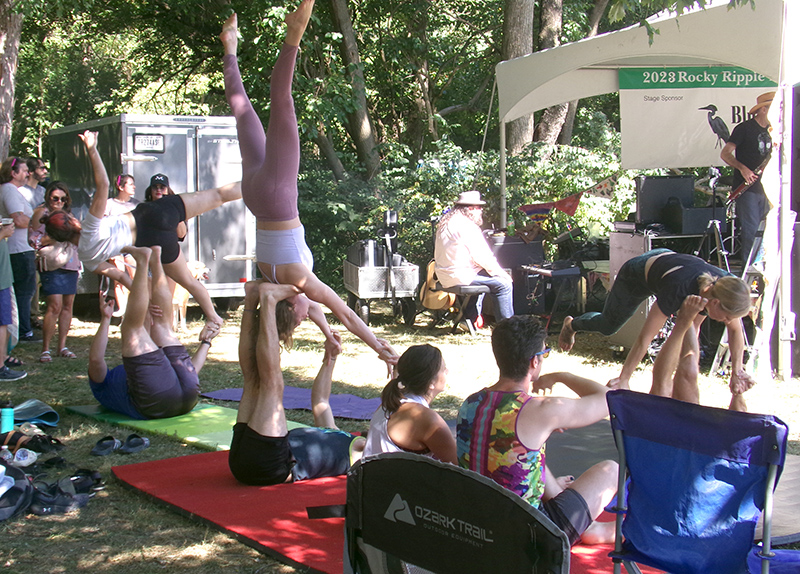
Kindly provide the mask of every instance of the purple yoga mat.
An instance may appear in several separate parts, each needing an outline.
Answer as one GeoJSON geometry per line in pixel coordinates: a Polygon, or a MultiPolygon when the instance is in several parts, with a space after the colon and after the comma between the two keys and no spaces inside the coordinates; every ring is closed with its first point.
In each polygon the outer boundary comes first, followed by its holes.
{"type": "MultiPolygon", "coordinates": [[[[349,394],[332,394],[329,400],[334,416],[344,418],[360,420],[369,420],[374,412],[380,405],[380,398],[367,399],[349,394]]],[[[311,410],[311,389],[284,386],[284,409],[298,409],[311,410]]],[[[240,402],[242,394],[242,388],[229,388],[200,394],[202,397],[219,400],[240,402]]]]}

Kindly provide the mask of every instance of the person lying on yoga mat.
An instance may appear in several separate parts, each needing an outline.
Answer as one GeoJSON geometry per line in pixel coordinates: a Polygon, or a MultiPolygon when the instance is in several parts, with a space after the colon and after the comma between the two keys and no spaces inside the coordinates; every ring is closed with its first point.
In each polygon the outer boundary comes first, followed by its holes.
{"type": "Polygon", "coordinates": [[[570,543],[599,544],[614,540],[614,522],[594,522],[617,491],[618,465],[614,460],[600,461],[574,480],[571,476],[556,478],[545,463],[546,442],[553,432],[592,425],[609,415],[605,397],[609,388],[593,381],[565,372],[541,374],[544,362],[550,351],[545,345],[546,329],[535,317],[519,315],[503,320],[495,326],[492,335],[492,348],[499,370],[499,378],[496,383],[468,397],[459,408],[456,438],[459,465],[488,477],[546,514],[567,536],[570,543]],[[556,383],[562,383],[579,397],[573,398],[542,396],[538,394],[551,390],[556,383]]]}
{"type": "MultiPolygon", "coordinates": [[[[698,384],[699,368],[699,346],[695,323],[699,314],[708,307],[709,299],[696,295],[689,295],[684,300],[678,313],[672,331],[660,349],[653,366],[653,380],[650,394],[673,398],[699,404],[699,389],[698,384]]],[[[733,394],[729,408],[733,410],[746,411],[746,404],[742,394],[756,383],[744,370],[737,374],[743,391],[733,394]]]]}
{"type": "Polygon", "coordinates": [[[244,89],[237,62],[237,17],[234,13],[224,24],[220,38],[224,48],[223,65],[226,97],[236,121],[242,160],[242,196],[246,205],[257,219],[257,233],[256,257],[263,276],[270,282],[288,284],[299,288],[297,293],[278,304],[278,331],[284,346],[291,347],[292,332],[307,316],[319,327],[330,344],[335,344],[320,304],[326,305],[348,330],[360,338],[391,366],[398,356],[387,342],[376,337],[365,324],[328,285],[319,280],[313,272],[313,256],[305,241],[304,230],[299,217],[297,180],[299,171],[300,147],[297,122],[291,90],[294,68],[300,42],[314,8],[314,0],[302,0],[296,11],[286,16],[287,29],[284,43],[270,79],[270,118],[266,133],[244,89]]]}
{"type": "Polygon", "coordinates": [[[399,358],[396,369],[396,376],[386,385],[381,395],[381,404],[371,419],[364,456],[388,452],[411,452],[428,455],[441,461],[457,464],[456,444],[448,425],[440,415],[429,407],[432,400],[445,389],[448,372],[441,351],[436,347],[426,344],[409,347],[399,358]]]}
{"type": "MultiPolygon", "coordinates": [[[[562,351],[569,351],[575,343],[575,333],[582,331],[596,331],[608,336],[615,333],[633,316],[640,304],[654,295],[657,303],[650,308],[640,333],[628,354],[617,381],[621,388],[628,388],[630,379],[651,343],[669,316],[677,312],[687,295],[698,295],[708,300],[703,314],[696,317],[692,336],[696,337],[700,326],[706,317],[724,323],[727,329],[732,366],[729,386],[735,402],[742,404],[741,394],[749,388],[750,380],[740,380],[739,374],[743,372],[744,332],[741,318],[751,311],[750,289],[741,279],[692,255],[676,253],[666,249],[655,249],[626,261],[622,266],[607,297],[602,313],[589,312],[574,318],[566,316],[559,337],[559,346],[562,351]]],[[[674,390],[675,398],[697,403],[698,399],[696,383],[694,388],[677,385],[674,390]]]]}
{"type": "Polygon", "coordinates": [[[137,264],[121,329],[122,355],[123,364],[109,369],[105,360],[110,324],[114,309],[114,301],[112,297],[100,298],[101,322],[90,348],[88,372],[91,390],[95,397],[104,407],[135,419],[158,419],[182,415],[192,410],[197,402],[199,391],[198,374],[205,362],[213,339],[219,331],[206,326],[201,333],[201,343],[192,358],[172,330],[172,298],[160,258],[161,247],[144,248],[127,246],[121,252],[131,254],[137,264]],[[148,281],[148,268],[152,277],[148,281]]]}
{"type": "MultiPolygon", "coordinates": [[[[240,482],[250,485],[266,485],[345,474],[350,466],[363,452],[365,440],[335,428],[320,428],[310,427],[288,430],[283,403],[284,382],[280,364],[280,345],[275,314],[277,303],[299,293],[297,287],[262,282],[248,282],[245,286],[245,296],[239,343],[239,358],[244,384],[229,454],[229,467],[234,477],[240,482]]],[[[327,405],[333,368],[340,346],[328,344],[322,366],[312,388],[312,408],[315,424],[333,426],[333,418],[327,405]]]]}
{"type": "Polygon", "coordinates": [[[212,301],[205,287],[191,274],[178,243],[177,227],[180,222],[197,216],[230,201],[241,199],[241,186],[238,182],[199,192],[165,197],[157,201],[142,203],[130,212],[108,217],[104,216],[108,200],[109,180],[97,147],[98,134],[88,130],[78,135],[85,145],[89,159],[93,167],[96,188],[89,210],[82,223],[70,216],[51,220],[52,224],[46,227],[46,233],[58,241],[71,241],[78,245],[79,257],[85,268],[130,287],[131,279],[126,273],[116,268],[106,260],[120,253],[123,247],[130,245],[142,247],[160,246],[162,263],[166,274],[192,294],[206,316],[208,327],[215,326],[218,330],[223,321],[216,312],[212,301]]]}

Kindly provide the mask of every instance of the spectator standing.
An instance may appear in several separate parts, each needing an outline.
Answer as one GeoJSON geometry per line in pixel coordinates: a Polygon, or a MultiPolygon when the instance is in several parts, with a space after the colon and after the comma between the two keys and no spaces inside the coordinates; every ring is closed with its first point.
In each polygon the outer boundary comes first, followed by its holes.
{"type": "Polygon", "coordinates": [[[6,225],[0,224],[0,381],[15,381],[26,377],[27,372],[19,370],[12,370],[9,365],[22,364],[17,360],[7,356],[9,335],[9,326],[13,324],[12,291],[13,277],[8,250],[8,239],[14,232],[14,223],[6,225]]]}
{"type": "Polygon", "coordinates": [[[0,167],[0,217],[14,219],[15,231],[8,241],[9,253],[14,280],[13,284],[17,304],[20,341],[37,342],[42,340],[33,333],[29,312],[36,285],[35,252],[28,242],[28,227],[34,210],[20,191],[21,187],[27,183],[29,172],[25,160],[13,156],[6,159],[0,167]]]}

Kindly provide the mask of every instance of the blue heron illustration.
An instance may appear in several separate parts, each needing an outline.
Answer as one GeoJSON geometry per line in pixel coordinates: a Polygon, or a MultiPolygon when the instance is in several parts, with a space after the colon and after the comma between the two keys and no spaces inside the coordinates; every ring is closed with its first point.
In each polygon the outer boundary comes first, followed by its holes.
{"type": "Polygon", "coordinates": [[[727,143],[730,137],[730,132],[724,120],[720,117],[716,116],[718,109],[714,104],[709,104],[709,105],[698,109],[701,110],[708,110],[707,116],[709,125],[717,138],[715,149],[723,147],[725,143],[727,143]]]}

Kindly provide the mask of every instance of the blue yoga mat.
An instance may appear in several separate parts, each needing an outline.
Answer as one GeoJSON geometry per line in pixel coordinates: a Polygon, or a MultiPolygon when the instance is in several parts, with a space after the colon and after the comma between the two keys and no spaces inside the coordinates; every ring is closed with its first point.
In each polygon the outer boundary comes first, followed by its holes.
{"type": "MultiPolygon", "coordinates": [[[[332,394],[329,399],[329,403],[333,412],[334,416],[344,418],[359,420],[369,420],[380,405],[380,398],[367,399],[349,394],[332,394]]],[[[285,386],[283,403],[285,409],[296,409],[311,410],[311,389],[285,386]]],[[[228,388],[201,394],[202,397],[219,400],[240,402],[243,388],[228,388]]]]}
{"type": "Polygon", "coordinates": [[[49,405],[37,399],[29,399],[14,407],[14,418],[15,424],[21,424],[25,422],[29,422],[33,424],[41,424],[54,427],[58,424],[60,418],[57,412],[49,405]]]}

